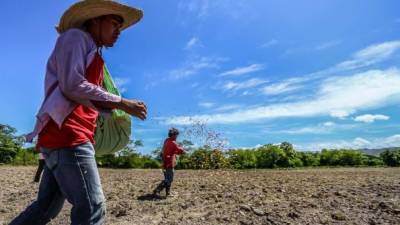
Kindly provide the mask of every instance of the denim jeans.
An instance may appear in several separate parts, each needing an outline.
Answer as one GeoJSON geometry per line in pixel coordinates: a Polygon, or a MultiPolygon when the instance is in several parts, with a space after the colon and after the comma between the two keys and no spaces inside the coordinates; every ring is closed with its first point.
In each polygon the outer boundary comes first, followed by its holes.
{"type": "Polygon", "coordinates": [[[40,149],[45,157],[45,166],[39,188],[37,199],[10,223],[10,225],[22,225],[33,224],[37,225],[46,224],[52,219],[56,217],[61,210],[63,206],[65,199],[72,204],[71,215],[71,224],[76,225],[92,225],[104,224],[105,216],[105,200],[94,155],[94,149],[92,144],[89,142],[71,148],[51,149],[40,149]]]}
{"type": "Polygon", "coordinates": [[[171,186],[173,181],[174,175],[174,169],[172,168],[166,168],[168,169],[163,170],[164,175],[164,179],[156,188],[153,192],[156,194],[157,194],[163,190],[165,187],[167,195],[169,194],[171,186]]]}
{"type": "Polygon", "coordinates": [[[165,180],[164,178],[165,185],[166,187],[170,187],[172,184],[174,176],[174,169],[172,168],[168,168],[163,171],[164,172],[164,176],[165,180]]]}

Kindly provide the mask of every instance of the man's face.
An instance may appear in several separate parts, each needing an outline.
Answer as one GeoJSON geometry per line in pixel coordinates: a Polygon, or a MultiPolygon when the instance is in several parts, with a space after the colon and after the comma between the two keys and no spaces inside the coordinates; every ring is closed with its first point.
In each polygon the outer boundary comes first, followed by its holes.
{"type": "Polygon", "coordinates": [[[103,17],[102,17],[100,21],[101,31],[100,36],[101,34],[101,38],[102,44],[106,47],[112,47],[117,40],[119,36],[121,27],[122,25],[122,20],[119,16],[113,15],[108,15],[103,17]]]}

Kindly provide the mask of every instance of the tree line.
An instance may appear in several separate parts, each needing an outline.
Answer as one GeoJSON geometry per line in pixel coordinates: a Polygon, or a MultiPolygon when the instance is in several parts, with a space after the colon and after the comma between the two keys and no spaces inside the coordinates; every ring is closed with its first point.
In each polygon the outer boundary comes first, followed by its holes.
{"type": "MultiPolygon", "coordinates": [[[[213,148],[207,145],[195,148],[191,141],[185,140],[180,143],[187,151],[187,154],[180,156],[177,161],[177,169],[242,169],[265,168],[292,168],[307,167],[330,166],[400,166],[400,148],[393,148],[384,150],[378,155],[369,155],[360,150],[348,149],[324,149],[320,151],[310,152],[296,151],[289,142],[284,142],[278,145],[268,144],[256,148],[248,149],[236,149],[222,150],[217,148],[213,148]]],[[[129,145],[115,154],[96,157],[96,160],[99,167],[119,168],[160,168],[162,162],[160,157],[161,147],[156,149],[149,155],[142,154],[138,152],[138,148],[144,146],[141,140],[131,141],[129,145]]],[[[16,129],[8,125],[0,124],[0,164],[27,165],[37,165],[38,157],[34,152],[33,146],[28,148],[24,147],[24,139],[20,136],[16,135],[16,129]]]]}

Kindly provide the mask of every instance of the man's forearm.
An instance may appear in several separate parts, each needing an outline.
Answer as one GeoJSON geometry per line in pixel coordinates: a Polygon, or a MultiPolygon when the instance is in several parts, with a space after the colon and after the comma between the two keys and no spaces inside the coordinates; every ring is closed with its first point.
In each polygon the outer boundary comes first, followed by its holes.
{"type": "Polygon", "coordinates": [[[132,100],[121,98],[121,101],[117,102],[113,101],[91,101],[94,106],[101,109],[118,109],[122,110],[131,115],[137,117],[142,120],[146,119],[147,114],[147,110],[146,106],[142,101],[132,100]]]}
{"type": "Polygon", "coordinates": [[[121,101],[117,102],[107,101],[91,101],[97,108],[106,109],[119,109],[124,110],[126,106],[126,104],[123,104],[126,102],[125,99],[121,98],[121,101]]]}

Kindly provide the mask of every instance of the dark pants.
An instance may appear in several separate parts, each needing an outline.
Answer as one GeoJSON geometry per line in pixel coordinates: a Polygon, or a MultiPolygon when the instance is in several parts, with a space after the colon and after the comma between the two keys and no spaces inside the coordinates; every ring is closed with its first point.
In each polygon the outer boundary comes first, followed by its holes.
{"type": "Polygon", "coordinates": [[[165,188],[166,190],[166,194],[169,195],[170,193],[170,189],[173,181],[174,173],[174,169],[172,168],[168,168],[164,170],[163,171],[164,175],[164,179],[157,187],[154,191],[154,192],[158,194],[160,192],[165,188]]]}
{"type": "Polygon", "coordinates": [[[39,182],[43,169],[44,169],[45,161],[44,159],[39,159],[39,164],[34,178],[34,182],[39,182]]]}
{"type": "Polygon", "coordinates": [[[42,178],[40,182],[38,195],[37,199],[10,223],[10,225],[24,225],[33,224],[38,225],[47,224],[51,219],[55,218],[62,209],[65,199],[72,204],[71,215],[71,224],[88,225],[99,225],[104,223],[105,217],[105,200],[102,189],[99,175],[94,155],[94,149],[91,143],[86,143],[72,148],[52,149],[40,149],[45,158],[45,164],[42,178]]]}

